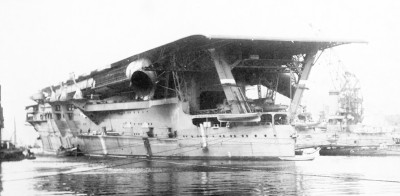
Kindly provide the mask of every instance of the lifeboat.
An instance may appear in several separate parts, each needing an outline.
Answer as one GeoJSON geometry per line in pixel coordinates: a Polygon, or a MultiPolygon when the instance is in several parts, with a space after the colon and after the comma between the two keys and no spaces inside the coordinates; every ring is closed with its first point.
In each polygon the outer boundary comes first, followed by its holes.
{"type": "Polygon", "coordinates": [[[259,122],[261,119],[259,114],[257,113],[245,113],[243,114],[221,114],[217,116],[218,121],[223,122],[259,122]]]}

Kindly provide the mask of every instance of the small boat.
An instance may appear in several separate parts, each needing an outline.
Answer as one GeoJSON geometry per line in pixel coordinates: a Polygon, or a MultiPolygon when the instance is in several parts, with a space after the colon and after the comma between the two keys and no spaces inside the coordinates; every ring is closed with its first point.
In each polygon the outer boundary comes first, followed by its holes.
{"type": "Polygon", "coordinates": [[[315,159],[319,154],[320,149],[319,147],[315,149],[313,147],[310,152],[309,149],[303,149],[301,152],[303,153],[297,153],[296,151],[296,154],[302,154],[300,155],[296,155],[292,157],[279,157],[280,160],[285,161],[311,161],[315,159]]]}
{"type": "Polygon", "coordinates": [[[58,155],[56,156],[82,156],[84,155],[82,151],[78,148],[77,147],[73,147],[71,148],[60,148],[58,149],[56,154],[58,155]]]}
{"type": "Polygon", "coordinates": [[[283,111],[287,110],[288,106],[286,105],[265,105],[263,106],[262,107],[263,111],[272,112],[276,112],[283,111]]]}
{"type": "Polygon", "coordinates": [[[27,149],[24,151],[25,159],[27,159],[31,160],[36,159],[36,158],[33,152],[32,153],[30,149],[27,149]]]}
{"type": "Polygon", "coordinates": [[[36,159],[36,156],[32,155],[28,155],[30,156],[26,156],[25,159],[32,160],[36,159]]]}
{"type": "Polygon", "coordinates": [[[218,120],[221,122],[259,122],[261,119],[259,114],[257,113],[245,113],[243,114],[222,114],[218,115],[218,120]]]}

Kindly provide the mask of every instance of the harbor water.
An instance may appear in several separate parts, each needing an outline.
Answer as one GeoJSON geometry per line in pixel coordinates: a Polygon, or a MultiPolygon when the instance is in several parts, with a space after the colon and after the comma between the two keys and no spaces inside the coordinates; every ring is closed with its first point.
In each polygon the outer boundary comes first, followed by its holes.
{"type": "Polygon", "coordinates": [[[400,157],[348,157],[344,156],[326,157],[321,156],[312,161],[248,161],[152,160],[90,157],[62,157],[40,156],[33,160],[26,160],[14,162],[1,162],[0,195],[4,196],[25,195],[398,195],[400,191],[400,157]]]}

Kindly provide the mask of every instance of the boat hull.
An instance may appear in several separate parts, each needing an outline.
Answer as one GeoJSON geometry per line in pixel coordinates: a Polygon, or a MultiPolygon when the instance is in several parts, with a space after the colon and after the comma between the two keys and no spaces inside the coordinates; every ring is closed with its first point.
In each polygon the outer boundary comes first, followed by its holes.
{"type": "MultiPolygon", "coordinates": [[[[158,157],[188,159],[252,159],[273,160],[283,156],[287,157],[294,156],[295,140],[292,136],[294,129],[289,125],[274,125],[270,123],[250,122],[238,122],[224,123],[213,121],[202,127],[195,124],[205,119],[217,119],[217,115],[190,115],[183,112],[181,103],[166,104],[153,106],[147,109],[109,112],[104,121],[98,125],[92,122],[87,118],[78,118],[80,110],[75,110],[74,116],[78,116],[72,121],[51,119],[46,121],[32,123],[40,135],[45,153],[56,154],[59,147],[68,148],[79,145],[83,153],[87,155],[128,156],[141,157],[158,157]],[[117,131],[104,131],[112,128],[117,131]]],[[[272,114],[256,114],[257,117],[272,114]]]]}
{"type": "Polygon", "coordinates": [[[391,146],[383,148],[379,147],[367,147],[353,146],[327,147],[323,147],[320,152],[321,157],[322,156],[400,156],[400,146],[395,145],[391,145],[391,146]]]}
{"type": "MultiPolygon", "coordinates": [[[[141,157],[162,157],[176,159],[232,159],[267,160],[278,160],[278,157],[287,156],[294,156],[294,141],[291,139],[264,138],[248,140],[239,138],[227,138],[223,139],[219,137],[215,138],[215,136],[207,141],[207,147],[202,147],[202,140],[197,138],[192,140],[190,139],[166,139],[131,137],[110,136],[79,136],[76,138],[63,138],[58,141],[73,140],[80,145],[82,150],[85,154],[92,155],[120,156],[141,157]],[[148,138],[151,150],[146,149],[145,141],[148,138]]],[[[53,146],[57,146],[59,142],[49,145],[45,145],[44,151],[51,154],[56,154],[57,151],[48,147],[53,146]]],[[[47,144],[57,140],[53,137],[51,139],[45,138],[47,144]]]]}

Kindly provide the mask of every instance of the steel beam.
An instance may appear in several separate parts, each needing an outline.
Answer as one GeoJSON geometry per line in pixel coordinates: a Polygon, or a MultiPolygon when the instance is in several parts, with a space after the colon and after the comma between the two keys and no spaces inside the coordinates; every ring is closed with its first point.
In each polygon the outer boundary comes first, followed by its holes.
{"type": "Polygon", "coordinates": [[[227,61],[224,59],[223,55],[214,49],[210,49],[211,56],[214,62],[215,67],[216,69],[227,100],[232,106],[232,113],[245,113],[250,112],[250,108],[247,105],[246,99],[243,93],[240,88],[236,84],[236,82],[231,71],[231,68],[227,61]]]}
{"type": "Polygon", "coordinates": [[[300,104],[301,99],[304,91],[307,87],[306,86],[306,82],[308,79],[311,69],[315,62],[316,57],[318,50],[318,48],[316,48],[306,55],[306,57],[303,71],[302,71],[300,79],[297,85],[297,87],[290,106],[289,110],[290,120],[294,120],[295,115],[297,112],[298,107],[300,104]]]}

